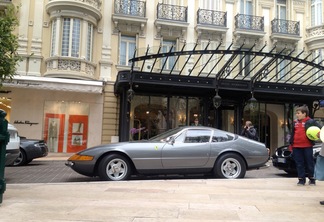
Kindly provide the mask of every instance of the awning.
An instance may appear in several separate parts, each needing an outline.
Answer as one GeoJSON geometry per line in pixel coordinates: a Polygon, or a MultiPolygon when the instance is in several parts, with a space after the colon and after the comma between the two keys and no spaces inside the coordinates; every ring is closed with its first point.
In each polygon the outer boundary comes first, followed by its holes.
{"type": "Polygon", "coordinates": [[[275,46],[266,51],[267,45],[259,46],[254,45],[247,48],[244,44],[234,47],[232,43],[225,47],[222,41],[212,47],[208,44],[202,49],[198,42],[192,45],[183,44],[181,51],[176,51],[171,47],[168,52],[162,52],[162,46],[156,48],[138,49],[134,54],[134,58],[130,60],[132,66],[130,70],[119,72],[115,86],[115,93],[121,93],[122,88],[131,87],[135,93],[141,93],[147,90],[154,92],[173,91],[177,93],[200,94],[215,96],[215,89],[223,97],[231,98],[238,96],[244,99],[249,99],[252,93],[261,101],[269,101],[269,100],[281,102],[289,101],[294,102],[303,102],[324,99],[324,67],[320,55],[314,56],[312,52],[298,51],[293,49],[279,48],[275,46]],[[170,65],[170,60],[174,62],[170,65]]]}
{"type": "Polygon", "coordinates": [[[22,88],[31,89],[48,90],[59,91],[74,92],[91,93],[95,93],[100,94],[103,92],[104,82],[102,81],[77,80],[73,79],[53,78],[44,77],[24,76],[15,75],[12,80],[7,80],[3,82],[3,86],[9,88],[22,88]]]}

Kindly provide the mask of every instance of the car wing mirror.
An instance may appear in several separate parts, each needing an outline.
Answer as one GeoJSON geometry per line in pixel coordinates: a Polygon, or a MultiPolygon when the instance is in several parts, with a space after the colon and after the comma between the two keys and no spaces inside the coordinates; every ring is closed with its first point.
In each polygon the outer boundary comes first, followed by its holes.
{"type": "Polygon", "coordinates": [[[175,141],[175,138],[172,136],[168,137],[164,140],[171,145],[173,145],[175,141]]]}

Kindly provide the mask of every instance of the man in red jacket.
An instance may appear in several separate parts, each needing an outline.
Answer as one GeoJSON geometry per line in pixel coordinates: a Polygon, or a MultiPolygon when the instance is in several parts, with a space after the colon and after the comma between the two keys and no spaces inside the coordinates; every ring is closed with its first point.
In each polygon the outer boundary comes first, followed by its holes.
{"type": "Polygon", "coordinates": [[[305,185],[306,179],[305,180],[306,175],[305,168],[306,168],[308,175],[309,181],[309,185],[316,185],[314,174],[313,146],[314,142],[308,139],[306,135],[306,130],[311,126],[316,126],[320,127],[318,123],[314,120],[309,117],[309,111],[307,106],[301,106],[296,109],[296,114],[297,120],[295,120],[290,140],[290,145],[292,149],[293,155],[296,165],[298,176],[298,181],[297,185],[301,186],[305,185]]]}

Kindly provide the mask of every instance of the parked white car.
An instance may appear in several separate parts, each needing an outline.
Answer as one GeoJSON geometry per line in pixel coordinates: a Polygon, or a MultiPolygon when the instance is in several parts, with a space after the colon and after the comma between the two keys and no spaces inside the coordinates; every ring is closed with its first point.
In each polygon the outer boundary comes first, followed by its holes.
{"type": "Polygon", "coordinates": [[[20,137],[19,137],[17,129],[11,124],[8,124],[8,131],[10,135],[10,138],[8,143],[6,147],[6,157],[5,164],[6,166],[10,165],[14,164],[13,163],[19,155],[20,151],[20,137]]]}

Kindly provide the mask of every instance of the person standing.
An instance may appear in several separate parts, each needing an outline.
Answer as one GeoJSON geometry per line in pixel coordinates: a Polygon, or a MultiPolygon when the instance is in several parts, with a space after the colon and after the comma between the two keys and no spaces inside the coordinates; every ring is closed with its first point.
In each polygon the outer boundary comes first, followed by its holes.
{"type": "Polygon", "coordinates": [[[314,174],[313,146],[314,142],[308,139],[306,135],[307,129],[311,126],[316,126],[320,127],[320,125],[314,120],[309,117],[309,111],[308,107],[304,105],[296,109],[296,119],[293,124],[291,136],[289,149],[292,151],[292,155],[295,162],[298,175],[298,181],[297,186],[301,186],[305,185],[306,181],[306,173],[305,169],[307,170],[309,181],[309,185],[316,185],[314,174]]]}
{"type": "Polygon", "coordinates": [[[250,139],[252,139],[258,141],[258,138],[256,130],[253,125],[251,121],[246,121],[244,126],[243,127],[241,134],[241,135],[250,139]]]}

